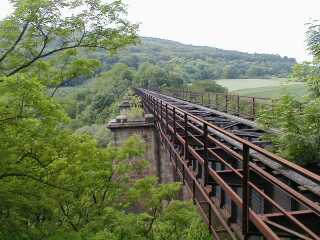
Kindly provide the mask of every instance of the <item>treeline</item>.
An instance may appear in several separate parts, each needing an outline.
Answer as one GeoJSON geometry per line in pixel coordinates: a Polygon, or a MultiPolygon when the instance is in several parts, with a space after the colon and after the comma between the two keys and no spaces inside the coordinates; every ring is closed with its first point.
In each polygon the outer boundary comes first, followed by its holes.
{"type": "MultiPolygon", "coordinates": [[[[180,81],[189,82],[197,80],[220,79],[253,78],[288,77],[292,67],[296,62],[295,58],[282,57],[278,55],[268,54],[251,54],[237,51],[223,50],[218,48],[197,46],[187,45],[172,41],[153,38],[148,38],[142,37],[137,45],[132,45],[119,51],[116,55],[110,55],[106,58],[105,51],[102,50],[90,53],[89,58],[101,60],[102,65],[97,72],[100,73],[110,70],[114,64],[121,63],[125,64],[132,68],[137,70],[143,65],[149,63],[157,66],[163,71],[174,70],[174,75],[166,76],[175,81],[178,75],[180,81]]],[[[82,77],[68,83],[68,85],[75,85],[85,82],[86,78],[82,77]]]]}
{"type": "Polygon", "coordinates": [[[216,48],[187,45],[172,41],[153,38],[142,38],[140,43],[135,46],[131,46],[121,51],[116,56],[105,58],[103,54],[99,57],[100,53],[96,53],[96,57],[100,58],[103,64],[101,71],[110,69],[110,66],[116,63],[124,63],[133,68],[138,69],[141,64],[148,62],[166,68],[173,68],[178,71],[185,81],[212,79],[247,78],[262,78],[275,76],[278,77],[287,77],[292,67],[296,62],[294,58],[282,57],[278,55],[266,54],[250,54],[237,51],[229,51],[216,48]]]}

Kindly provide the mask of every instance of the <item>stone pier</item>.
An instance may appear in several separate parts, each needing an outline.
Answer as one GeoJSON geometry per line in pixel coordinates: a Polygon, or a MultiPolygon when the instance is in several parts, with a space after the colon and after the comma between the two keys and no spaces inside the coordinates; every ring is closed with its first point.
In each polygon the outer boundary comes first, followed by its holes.
{"type": "MultiPolygon", "coordinates": [[[[127,109],[131,106],[125,100],[120,106],[120,114],[117,118],[110,121],[107,126],[112,132],[112,142],[115,146],[119,146],[129,137],[133,135],[137,135],[141,137],[145,144],[145,151],[143,159],[150,161],[150,168],[146,171],[146,175],[150,175],[157,176],[159,183],[168,183],[176,181],[180,181],[171,163],[170,157],[168,152],[161,143],[159,134],[156,129],[154,125],[154,118],[152,114],[144,114],[144,117],[138,119],[130,120],[128,119],[127,114],[130,110],[127,109]]],[[[189,195],[185,189],[182,190],[178,197],[180,199],[190,199],[189,195]]]]}
{"type": "Polygon", "coordinates": [[[158,177],[160,183],[164,183],[173,182],[174,178],[173,176],[171,163],[169,157],[167,153],[163,147],[160,141],[159,135],[154,127],[154,122],[153,115],[149,114],[145,114],[144,119],[134,120],[128,121],[127,117],[123,115],[118,116],[115,120],[110,121],[107,127],[111,130],[113,135],[112,140],[113,144],[117,146],[121,145],[127,138],[133,135],[137,135],[141,137],[145,144],[145,152],[143,158],[150,161],[150,166],[147,172],[149,175],[153,175],[158,177]]]}

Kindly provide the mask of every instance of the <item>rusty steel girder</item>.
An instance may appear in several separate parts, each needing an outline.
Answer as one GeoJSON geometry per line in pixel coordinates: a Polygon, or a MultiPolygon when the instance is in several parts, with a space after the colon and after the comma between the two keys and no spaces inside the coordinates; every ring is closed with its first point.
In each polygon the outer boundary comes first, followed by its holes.
{"type": "Polygon", "coordinates": [[[144,108],[154,114],[156,127],[163,143],[170,154],[173,166],[182,181],[192,194],[193,201],[197,205],[212,233],[214,239],[247,239],[251,238],[280,239],[309,239],[320,240],[320,190],[320,176],[269,152],[252,142],[258,137],[251,131],[243,131],[241,137],[220,126],[230,126],[229,130],[237,126],[237,122],[228,122],[215,111],[215,114],[208,112],[182,101],[156,92],[143,89],[137,89],[137,94],[141,96],[144,108]]]}

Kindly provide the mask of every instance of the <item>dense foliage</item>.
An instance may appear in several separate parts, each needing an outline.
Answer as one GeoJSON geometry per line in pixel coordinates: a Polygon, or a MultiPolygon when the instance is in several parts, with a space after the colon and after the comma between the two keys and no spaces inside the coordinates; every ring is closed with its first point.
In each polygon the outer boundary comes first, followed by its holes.
{"type": "Polygon", "coordinates": [[[191,84],[184,84],[180,75],[173,70],[169,69],[165,70],[156,65],[145,63],[140,66],[137,70],[122,63],[118,63],[113,65],[110,70],[100,74],[98,77],[90,79],[86,84],[76,87],[66,87],[57,92],[57,99],[64,104],[69,115],[73,120],[70,126],[74,129],[92,124],[101,124],[111,117],[117,114],[117,104],[119,100],[126,96],[130,87],[158,87],[174,89],[188,88],[194,91],[222,92],[226,92],[227,89],[219,85],[214,80],[202,80],[196,81],[191,84]]]}
{"type": "Polygon", "coordinates": [[[196,81],[186,87],[192,91],[199,92],[209,92],[220,93],[227,92],[228,90],[228,89],[218,84],[214,81],[210,80],[198,80],[200,81],[196,81]]]}
{"type": "Polygon", "coordinates": [[[235,51],[231,51],[210,47],[205,47],[186,45],[177,42],[152,38],[142,38],[141,44],[135,46],[131,46],[126,49],[121,51],[120,54],[113,58],[104,60],[105,64],[116,62],[124,63],[131,67],[136,68],[145,62],[147,62],[159,65],[163,68],[173,68],[187,81],[212,79],[247,78],[261,78],[274,76],[281,77],[287,77],[291,69],[292,65],[296,63],[295,59],[284,57],[283,58],[278,55],[264,54],[251,54],[235,51]]]}
{"type": "Polygon", "coordinates": [[[314,164],[319,164],[320,154],[320,81],[320,37],[320,27],[318,20],[309,26],[307,33],[307,38],[308,48],[310,52],[314,56],[312,63],[305,63],[294,66],[292,74],[293,79],[305,81],[309,92],[308,96],[305,96],[305,100],[302,104],[298,102],[291,96],[284,96],[275,105],[271,112],[269,109],[262,112],[260,118],[260,122],[263,126],[277,128],[282,132],[278,134],[268,136],[273,142],[274,150],[278,152],[285,157],[300,164],[311,166],[314,164]]]}
{"type": "Polygon", "coordinates": [[[102,73],[98,76],[91,79],[85,84],[80,86],[68,87],[63,88],[57,91],[56,99],[64,105],[68,114],[73,120],[70,125],[73,129],[92,124],[102,124],[118,113],[118,102],[127,95],[130,88],[146,84],[150,86],[158,86],[158,82],[165,86],[172,86],[172,82],[167,76],[171,72],[166,72],[157,66],[150,64],[144,64],[137,70],[131,68],[124,64],[114,64],[110,70],[102,73]]]}
{"type": "Polygon", "coordinates": [[[87,122],[101,112],[108,116],[115,101],[131,83],[131,70],[124,66],[117,66],[97,79],[94,87],[99,90],[98,95],[90,96],[91,88],[76,91],[76,99],[58,96],[59,88],[71,79],[85,77],[94,75],[100,65],[98,59],[82,57],[89,52],[97,53],[98,49],[110,52],[131,43],[135,43],[137,26],[130,24],[126,19],[125,7],[121,1],[75,0],[12,0],[14,7],[14,13],[0,23],[0,200],[0,238],[5,240],[70,239],[156,239],[209,239],[208,234],[191,203],[174,201],[175,196],[180,187],[177,183],[160,185],[155,177],[133,178],[146,168],[146,161],[139,160],[143,151],[143,142],[137,137],[130,138],[121,148],[106,147],[105,133],[95,131],[96,125],[88,126],[78,123],[78,130],[74,133],[72,126],[79,113],[89,112],[82,117],[87,122]],[[87,134],[93,131],[99,143],[87,134]]]}
{"type": "MultiPolygon", "coordinates": [[[[119,63],[123,63],[134,69],[142,71],[148,66],[154,66],[147,71],[155,72],[160,75],[165,75],[168,71],[172,72],[166,75],[174,84],[178,84],[182,81],[186,83],[196,80],[220,79],[255,78],[287,77],[291,70],[292,66],[296,63],[295,59],[271,54],[251,54],[235,51],[231,51],[210,47],[206,47],[187,45],[172,41],[153,38],[142,37],[140,43],[134,46],[130,46],[120,51],[119,54],[107,57],[101,52],[95,52],[90,54],[90,58],[99,59],[102,63],[102,67],[97,71],[106,71],[111,69],[114,64],[119,63]]],[[[85,78],[78,78],[68,84],[75,85],[85,82],[85,78]]],[[[151,86],[162,83],[153,78],[151,86]]],[[[147,83],[143,83],[145,87],[147,83]]]]}

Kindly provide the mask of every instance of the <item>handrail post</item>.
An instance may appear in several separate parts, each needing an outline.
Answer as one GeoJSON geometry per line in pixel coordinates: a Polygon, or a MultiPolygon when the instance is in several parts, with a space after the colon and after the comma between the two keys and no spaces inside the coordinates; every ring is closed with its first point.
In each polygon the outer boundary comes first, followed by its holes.
{"type": "Polygon", "coordinates": [[[163,110],[162,105],[162,100],[160,100],[160,113],[161,123],[162,126],[163,122],[163,117],[162,108],[163,110]]]}
{"type": "Polygon", "coordinates": [[[174,132],[173,143],[175,146],[176,142],[176,111],[174,106],[173,108],[173,128],[174,132]]]}
{"type": "Polygon", "coordinates": [[[156,116],[157,120],[159,120],[159,116],[158,107],[158,101],[159,100],[155,99],[156,105],[155,104],[156,110],[156,114],[157,118],[156,116]]]}
{"type": "Polygon", "coordinates": [[[206,186],[208,183],[208,127],[207,123],[203,123],[203,137],[204,153],[204,185],[206,186]]]}
{"type": "Polygon", "coordinates": [[[188,158],[188,150],[189,152],[188,147],[189,149],[188,140],[188,116],[186,112],[184,115],[184,126],[185,130],[184,128],[185,138],[185,144],[184,149],[185,147],[184,151],[185,149],[184,154],[184,159],[187,160],[188,158]]]}
{"type": "Polygon", "coordinates": [[[228,96],[226,93],[225,98],[225,111],[227,114],[228,110],[228,96]]]}
{"type": "Polygon", "coordinates": [[[238,94],[237,99],[237,113],[239,117],[240,115],[240,97],[238,94]]]}
{"type": "Polygon", "coordinates": [[[151,102],[153,106],[153,111],[155,122],[156,120],[156,105],[155,98],[153,97],[151,97],[151,102]]]}
{"type": "Polygon", "coordinates": [[[252,116],[254,120],[255,118],[255,111],[256,113],[255,104],[255,97],[252,97],[252,116]]]}
{"type": "Polygon", "coordinates": [[[249,164],[250,157],[249,152],[250,154],[250,149],[248,145],[244,144],[243,147],[243,167],[242,188],[242,231],[244,238],[244,239],[248,239],[249,223],[249,205],[250,201],[249,184],[250,175],[249,164]]]}
{"type": "Polygon", "coordinates": [[[165,119],[166,123],[166,131],[167,135],[169,131],[168,124],[168,105],[166,102],[165,109],[165,115],[166,115],[165,119]]]}
{"type": "Polygon", "coordinates": [[[215,109],[218,110],[218,95],[216,92],[215,97],[215,101],[216,99],[215,105],[215,109]]]}

